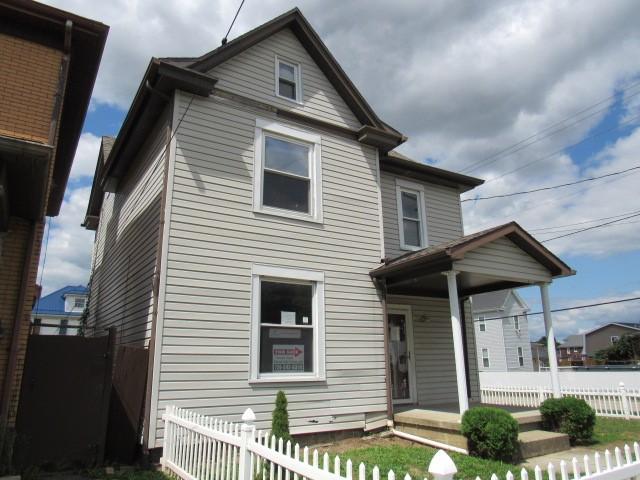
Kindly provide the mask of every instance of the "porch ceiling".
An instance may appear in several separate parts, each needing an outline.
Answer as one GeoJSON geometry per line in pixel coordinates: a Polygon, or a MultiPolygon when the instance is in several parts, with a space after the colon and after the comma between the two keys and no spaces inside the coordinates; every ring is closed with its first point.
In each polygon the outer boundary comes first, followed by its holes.
{"type": "Polygon", "coordinates": [[[453,270],[460,272],[457,279],[459,295],[464,296],[551,281],[552,278],[572,275],[576,272],[514,222],[507,224],[463,237],[455,241],[409,253],[391,260],[370,272],[373,280],[385,280],[388,294],[416,295],[447,298],[448,294],[447,281],[442,272],[453,270]]]}

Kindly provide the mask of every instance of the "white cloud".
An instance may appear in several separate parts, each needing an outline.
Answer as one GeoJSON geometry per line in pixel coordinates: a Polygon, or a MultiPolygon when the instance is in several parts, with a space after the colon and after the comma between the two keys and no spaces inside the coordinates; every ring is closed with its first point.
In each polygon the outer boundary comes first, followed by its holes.
{"type": "MultiPolygon", "coordinates": [[[[83,187],[69,190],[61,208],[60,216],[48,219],[52,224],[46,251],[44,245],[41,254],[38,282],[42,279],[45,294],[67,285],[86,285],[88,281],[94,233],[81,227],[89,197],[90,187],[83,187]]],[[[48,234],[45,230],[45,239],[48,234]]]]}
{"type": "Polygon", "coordinates": [[[70,175],[70,180],[77,180],[86,177],[92,177],[94,173],[95,169],[101,142],[101,137],[95,135],[91,133],[83,133],[80,138],[79,141],[70,175]]]}

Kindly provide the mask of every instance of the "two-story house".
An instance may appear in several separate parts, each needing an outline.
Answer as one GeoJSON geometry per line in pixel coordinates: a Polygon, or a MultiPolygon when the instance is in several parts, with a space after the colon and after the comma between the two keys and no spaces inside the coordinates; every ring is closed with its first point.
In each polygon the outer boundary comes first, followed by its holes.
{"type": "Polygon", "coordinates": [[[515,290],[510,289],[472,296],[472,305],[476,343],[478,367],[480,371],[533,371],[531,346],[529,338],[527,311],[529,307],[515,290]]]}
{"type": "Polygon", "coordinates": [[[553,278],[573,274],[569,267],[514,222],[464,237],[459,196],[483,181],[413,161],[393,151],[407,139],[377,116],[298,9],[294,9],[200,57],[152,59],[110,153],[99,158],[85,225],[96,232],[87,330],[96,334],[117,325],[120,344],[142,345],[149,349],[144,438],[145,447],[161,447],[163,436],[162,414],[167,405],[187,407],[206,414],[235,418],[246,406],[254,409],[260,427],[268,426],[276,392],[283,389],[287,394],[293,434],[375,429],[391,424],[399,405],[434,406],[451,403],[461,413],[479,396],[475,343],[468,297],[473,294],[540,283],[549,334],[553,338],[547,288],[553,278]]]}
{"type": "Polygon", "coordinates": [[[33,334],[46,335],[78,335],[81,328],[81,318],[86,306],[88,295],[88,291],[87,287],[81,285],[75,286],[70,285],[57,290],[37,300],[32,310],[32,326],[31,330],[33,334]]]}

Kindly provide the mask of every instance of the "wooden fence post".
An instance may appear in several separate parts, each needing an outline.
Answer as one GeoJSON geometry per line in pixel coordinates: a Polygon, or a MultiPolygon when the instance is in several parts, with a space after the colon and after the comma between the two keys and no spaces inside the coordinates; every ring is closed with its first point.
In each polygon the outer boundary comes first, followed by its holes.
{"type": "Polygon", "coordinates": [[[247,408],[242,416],[241,434],[239,452],[239,463],[238,480],[252,480],[251,454],[248,449],[248,444],[254,440],[253,436],[254,428],[253,422],[254,422],[256,418],[254,413],[251,408],[247,408]]]}
{"type": "Polygon", "coordinates": [[[630,407],[626,390],[624,382],[620,381],[618,390],[620,395],[620,399],[624,416],[626,420],[630,419],[630,407]]]}
{"type": "Polygon", "coordinates": [[[428,466],[428,472],[433,476],[434,480],[453,480],[454,475],[457,473],[457,469],[453,461],[447,453],[443,450],[439,450],[434,456],[428,466]]]}

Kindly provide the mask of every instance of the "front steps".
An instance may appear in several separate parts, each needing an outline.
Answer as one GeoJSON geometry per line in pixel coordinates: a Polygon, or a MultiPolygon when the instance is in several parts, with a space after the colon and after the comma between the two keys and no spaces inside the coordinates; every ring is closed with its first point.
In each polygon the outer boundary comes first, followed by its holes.
{"type": "MultiPolygon", "coordinates": [[[[413,409],[394,415],[394,430],[462,449],[468,450],[467,439],[461,434],[460,415],[453,413],[421,409],[413,409]]],[[[565,450],[570,448],[568,435],[540,430],[542,421],[540,413],[536,410],[512,413],[519,425],[519,437],[521,458],[529,458],[565,450]]]]}

